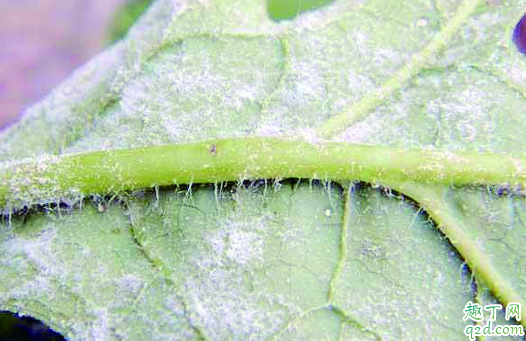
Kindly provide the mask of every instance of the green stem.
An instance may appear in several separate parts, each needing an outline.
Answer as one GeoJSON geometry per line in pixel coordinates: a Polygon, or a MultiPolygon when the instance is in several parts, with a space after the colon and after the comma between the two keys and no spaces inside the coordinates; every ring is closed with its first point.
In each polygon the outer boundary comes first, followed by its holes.
{"type": "Polygon", "coordinates": [[[15,207],[40,203],[65,198],[81,198],[86,195],[95,194],[118,193],[131,189],[178,184],[207,183],[245,179],[285,178],[289,177],[317,179],[358,180],[372,183],[403,182],[407,181],[450,185],[526,183],[526,157],[501,154],[459,152],[455,153],[420,149],[405,150],[388,147],[337,143],[313,144],[303,141],[274,138],[232,138],[193,143],[134,149],[112,150],[34,159],[23,162],[8,162],[0,165],[0,207],[15,207]]]}
{"type": "Polygon", "coordinates": [[[352,182],[343,186],[344,190],[344,209],[342,219],[340,240],[339,251],[340,253],[338,261],[329,285],[329,290],[327,296],[327,300],[329,304],[332,304],[339,278],[345,267],[348,251],[348,246],[347,242],[350,218],[351,214],[352,198],[352,194],[353,184],[352,182]]]}

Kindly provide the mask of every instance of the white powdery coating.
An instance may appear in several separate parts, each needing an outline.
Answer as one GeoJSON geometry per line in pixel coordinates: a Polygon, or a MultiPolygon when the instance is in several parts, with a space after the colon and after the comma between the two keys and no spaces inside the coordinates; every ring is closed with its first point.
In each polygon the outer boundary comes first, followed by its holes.
{"type": "Polygon", "coordinates": [[[189,318],[197,325],[203,325],[213,340],[233,339],[238,340],[263,340],[281,327],[291,313],[301,311],[286,304],[279,295],[250,292],[243,288],[243,284],[235,271],[223,269],[215,269],[205,278],[189,278],[185,285],[188,291],[190,308],[195,314],[189,318]],[[280,306],[280,309],[268,309],[275,305],[280,306]]]}
{"type": "MultiPolygon", "coordinates": [[[[385,145],[386,141],[399,142],[401,139],[406,145],[414,147],[414,142],[412,138],[412,129],[407,120],[412,114],[407,108],[412,98],[409,94],[401,93],[400,100],[395,102],[387,107],[381,106],[375,109],[364,118],[358,121],[337,136],[334,140],[335,141],[364,144],[385,145]],[[396,121],[396,124],[391,123],[396,121]]],[[[416,140],[416,146],[421,146],[420,142],[416,140]]]]}
{"type": "Polygon", "coordinates": [[[526,83],[526,62],[523,57],[522,55],[520,60],[513,60],[517,63],[515,63],[511,65],[503,65],[504,71],[510,71],[506,73],[514,83],[515,82],[517,85],[525,87],[526,83]],[[517,66],[518,63],[521,66],[517,66]]]}
{"type": "Polygon", "coordinates": [[[208,242],[215,253],[211,258],[205,257],[198,263],[202,266],[204,261],[207,266],[226,265],[225,261],[234,262],[237,266],[246,267],[253,267],[259,264],[263,264],[264,258],[264,252],[265,232],[268,228],[267,221],[268,217],[254,217],[250,221],[238,216],[234,216],[226,219],[221,229],[208,237],[208,242]],[[241,221],[236,221],[235,218],[241,218],[241,221]]]}
{"type": "Polygon", "coordinates": [[[240,215],[237,211],[222,219],[218,230],[205,237],[209,252],[195,254],[189,261],[194,269],[200,269],[195,273],[188,273],[184,279],[190,321],[195,325],[203,327],[209,337],[214,340],[232,339],[237,340],[261,340],[282,328],[289,315],[300,311],[298,307],[292,304],[280,294],[266,292],[259,289],[251,290],[248,282],[252,281],[258,268],[265,265],[265,240],[272,229],[270,224],[271,216],[240,215]],[[247,277],[240,276],[240,271],[245,273],[247,277]]]}
{"type": "MultiPolygon", "coordinates": [[[[202,59],[196,65],[184,64],[204,54],[204,48],[193,53],[177,51],[161,60],[155,60],[162,52],[150,57],[155,61],[147,71],[141,55],[121,72],[122,83],[112,84],[113,88],[123,89],[122,97],[106,118],[96,119],[93,131],[88,132],[86,139],[78,144],[80,150],[88,146],[97,149],[104,140],[104,147],[153,145],[171,142],[184,142],[190,140],[257,132],[265,135],[300,134],[309,141],[318,141],[314,128],[332,115],[337,114],[381,86],[392,73],[407,60],[412,51],[389,46],[374,47],[374,36],[368,36],[365,29],[358,27],[346,30],[350,41],[354,40],[357,51],[336,53],[329,52],[324,48],[331,44],[331,33],[317,37],[313,29],[341,25],[344,21],[335,24],[333,10],[344,12],[342,7],[327,8],[319,11],[308,13],[298,19],[301,27],[297,40],[303,51],[292,57],[282,87],[272,79],[261,80],[267,75],[280,73],[276,65],[266,72],[257,69],[261,62],[240,68],[234,78],[229,73],[242,58],[250,59],[239,43],[238,53],[245,55],[232,61],[225,56],[216,60],[202,59]],[[358,58],[354,52],[365,58],[354,65],[347,63],[358,58]],[[342,80],[332,81],[338,73],[342,80]],[[248,123],[240,123],[239,119],[248,119],[248,123]],[[242,112],[238,118],[228,119],[242,112]],[[342,63],[335,68],[333,62],[342,63]]],[[[194,255],[183,281],[190,297],[189,310],[198,316],[190,316],[197,325],[204,325],[214,339],[227,339],[229,330],[239,338],[260,338],[279,328],[300,310],[290,303],[291,298],[263,292],[250,292],[240,273],[253,275],[254,267],[262,266],[268,231],[267,221],[250,218],[246,212],[228,218],[219,231],[202,238],[210,249],[202,255],[194,255]]],[[[494,134],[495,125],[482,114],[488,107],[484,92],[473,86],[425,102],[428,119],[433,119],[440,113],[444,121],[436,124],[455,127],[441,135],[449,148],[457,146],[460,138],[469,144],[485,134],[494,134]]],[[[342,137],[343,141],[377,143],[398,143],[419,146],[422,136],[412,136],[416,124],[409,121],[417,110],[408,105],[415,99],[403,90],[390,102],[386,99],[385,108],[375,109],[367,119],[352,126],[342,137]]],[[[307,250],[296,239],[307,233],[302,225],[285,218],[287,229],[278,235],[283,244],[298,250],[307,250]]],[[[249,17],[238,8],[233,8],[228,32],[248,32],[257,21],[257,14],[249,17]]],[[[97,309],[96,325],[87,330],[90,339],[107,338],[111,320],[107,309],[97,309]]],[[[113,280],[121,290],[134,294],[144,285],[141,279],[131,274],[113,280]]],[[[49,284],[45,276],[22,288],[20,292],[27,296],[49,284]]],[[[475,30],[466,35],[469,39],[481,39],[491,34],[491,28],[475,30]]],[[[386,324],[381,312],[371,310],[373,305],[364,308],[366,314],[386,324]]],[[[163,31],[168,35],[179,35],[177,24],[185,18],[173,18],[173,32],[163,31]]],[[[214,2],[197,0],[194,5],[213,10],[214,2]]],[[[185,310],[179,305],[167,301],[167,306],[178,315],[185,310]]],[[[102,263],[95,277],[108,277],[106,269],[102,263]]],[[[82,249],[79,257],[90,257],[90,249],[82,249]]],[[[346,45],[343,39],[335,41],[333,48],[346,45]]],[[[180,2],[172,2],[174,12],[181,9],[180,2]]],[[[483,20],[490,23],[499,16],[495,14],[483,20]]],[[[331,210],[324,209],[321,216],[332,216],[331,210]]],[[[350,296],[348,303],[351,307],[357,300],[350,296]]],[[[276,25],[284,30],[293,23],[276,25]]],[[[32,250],[31,260],[41,255],[32,250]]],[[[133,52],[128,51],[128,60],[133,60],[133,52]]],[[[38,245],[27,244],[29,248],[38,249],[38,245]]],[[[73,286],[74,291],[80,293],[81,287],[73,286]]],[[[78,334],[83,335],[83,328],[79,327],[78,334]]],[[[203,20],[204,29],[210,23],[203,20]]],[[[221,31],[210,32],[219,36],[221,31]]],[[[49,257],[41,261],[52,262],[49,257]]],[[[265,59],[262,64],[272,64],[265,59]]]]}
{"type": "Polygon", "coordinates": [[[361,97],[366,95],[374,90],[377,86],[373,78],[368,75],[360,73],[354,70],[349,69],[344,73],[342,75],[343,81],[349,85],[345,85],[350,89],[353,89],[349,96],[344,96],[341,93],[339,96],[335,97],[332,104],[332,108],[335,113],[341,113],[354,103],[360,100],[361,97]]]}
{"type": "Polygon", "coordinates": [[[95,318],[89,325],[83,324],[82,321],[77,321],[73,327],[75,334],[79,336],[80,339],[97,340],[105,340],[112,339],[111,324],[112,318],[108,315],[110,315],[106,308],[94,308],[92,313],[95,318]]]}
{"type": "Polygon", "coordinates": [[[56,260],[54,256],[55,249],[54,244],[58,233],[51,223],[47,223],[48,227],[43,229],[38,236],[30,239],[20,238],[16,238],[10,239],[2,244],[2,249],[11,254],[11,258],[15,259],[21,255],[27,260],[27,262],[38,268],[40,275],[58,278],[65,281],[66,275],[60,268],[56,266],[56,260]]]}
{"type": "Polygon", "coordinates": [[[366,121],[360,121],[354,124],[337,137],[332,140],[334,141],[343,142],[364,144],[376,142],[373,139],[377,138],[380,133],[382,126],[381,122],[377,118],[379,117],[370,116],[374,118],[366,121]]]}
{"type": "MultiPolygon", "coordinates": [[[[142,277],[135,274],[126,274],[121,277],[116,279],[115,282],[120,291],[122,291],[122,297],[135,297],[139,294],[141,289],[146,283],[142,277]]],[[[119,304],[119,302],[116,303],[119,304]]]]}
{"type": "Polygon", "coordinates": [[[261,234],[239,231],[234,230],[228,234],[229,245],[226,254],[229,259],[237,263],[241,266],[245,266],[254,261],[259,261],[263,264],[263,252],[264,240],[261,234]],[[246,251],[250,249],[250,253],[246,251]]]}
{"type": "Polygon", "coordinates": [[[447,98],[446,101],[440,100],[430,103],[428,110],[432,113],[439,111],[443,113],[444,122],[441,124],[446,127],[452,126],[456,126],[460,136],[445,137],[446,140],[449,140],[456,144],[460,140],[471,142],[475,140],[476,135],[491,136],[493,122],[483,113],[487,110],[486,106],[486,94],[476,88],[470,87],[454,95],[454,98],[447,98]]]}
{"type": "Polygon", "coordinates": [[[124,137],[132,146],[154,145],[166,143],[188,142],[194,140],[220,136],[232,136],[241,133],[246,134],[256,123],[250,116],[257,113],[257,102],[265,98],[273,90],[272,86],[279,78],[280,70],[272,67],[274,63],[279,63],[279,55],[271,49],[279,43],[270,37],[259,39],[269,54],[265,64],[254,61],[256,67],[248,67],[251,59],[258,58],[255,49],[257,42],[240,38],[228,38],[215,40],[204,37],[194,37],[184,41],[179,45],[170,46],[153,57],[145,67],[148,71],[140,75],[124,89],[120,107],[113,115],[117,120],[109,118],[100,124],[110,135],[110,141],[122,139],[122,135],[115,135],[121,131],[125,132],[124,137]],[[112,123],[122,127],[114,133],[111,128],[112,123]],[[239,56],[232,52],[236,45],[239,56]],[[210,136],[211,132],[215,132],[216,136],[210,136]]]}
{"type": "Polygon", "coordinates": [[[39,298],[45,300],[52,287],[52,277],[45,275],[43,276],[38,276],[29,282],[24,282],[21,286],[13,287],[5,296],[10,298],[14,298],[21,301],[32,300],[39,298]]]}
{"type": "Polygon", "coordinates": [[[2,186],[6,186],[8,190],[5,207],[0,207],[0,213],[9,214],[14,210],[39,204],[62,202],[71,207],[83,199],[82,193],[77,189],[72,187],[61,191],[59,187],[59,182],[52,172],[58,169],[62,172],[67,173],[71,171],[65,167],[54,167],[61,159],[56,156],[44,155],[34,159],[24,159],[0,164],[0,168],[4,168],[3,172],[11,173],[11,170],[15,170],[15,173],[3,181],[2,186]]]}

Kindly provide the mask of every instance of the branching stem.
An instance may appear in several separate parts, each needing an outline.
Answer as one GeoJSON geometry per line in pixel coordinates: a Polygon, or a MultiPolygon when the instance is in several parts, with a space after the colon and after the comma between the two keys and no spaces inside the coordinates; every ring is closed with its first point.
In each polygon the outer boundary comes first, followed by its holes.
{"type": "Polygon", "coordinates": [[[403,87],[428,64],[431,59],[443,50],[482,1],[480,0],[467,0],[462,2],[456,14],[432,41],[420,52],[412,56],[409,62],[400,69],[388,80],[379,88],[344,110],[343,112],[332,117],[322,125],[319,131],[323,136],[331,136],[344,130],[363,118],[387,99],[403,87]]]}
{"type": "MultiPolygon", "coordinates": [[[[508,278],[501,273],[494,265],[490,258],[473,238],[469,234],[469,229],[465,227],[461,218],[456,214],[452,210],[445,199],[446,195],[446,189],[442,186],[422,186],[418,184],[410,183],[391,183],[390,186],[412,198],[420,204],[434,221],[442,232],[447,236],[451,243],[462,256],[476,277],[482,280],[500,302],[506,305],[513,302],[525,306],[526,302],[516,289],[510,282],[508,278]]],[[[521,310],[521,318],[519,322],[526,328],[526,311],[521,310]]]]}

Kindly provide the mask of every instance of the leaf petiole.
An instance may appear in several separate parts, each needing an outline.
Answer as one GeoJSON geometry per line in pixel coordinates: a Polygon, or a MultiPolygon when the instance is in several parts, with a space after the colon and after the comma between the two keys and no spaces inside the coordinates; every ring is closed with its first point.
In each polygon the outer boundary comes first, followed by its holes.
{"type": "Polygon", "coordinates": [[[300,140],[255,137],[222,139],[195,143],[166,145],[146,148],[100,151],[51,157],[44,157],[0,164],[0,207],[16,207],[32,205],[62,198],[80,197],[92,194],[107,194],[148,187],[195,183],[212,183],[222,181],[236,181],[240,179],[299,178],[365,181],[374,184],[408,182],[451,185],[487,184],[498,185],[526,183],[526,157],[503,154],[440,151],[429,149],[400,149],[389,147],[330,142],[314,144],[300,140]]]}

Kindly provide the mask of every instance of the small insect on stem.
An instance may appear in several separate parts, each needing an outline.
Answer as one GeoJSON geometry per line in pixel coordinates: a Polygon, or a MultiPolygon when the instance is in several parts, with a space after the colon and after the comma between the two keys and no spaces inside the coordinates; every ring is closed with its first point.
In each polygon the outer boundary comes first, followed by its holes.
{"type": "MultiPolygon", "coordinates": [[[[106,211],[107,207],[107,202],[104,202],[102,197],[98,195],[93,195],[92,198],[93,203],[96,205],[97,211],[99,213],[103,213],[106,211]]],[[[114,197],[111,198],[110,201],[113,200],[114,197]]]]}
{"type": "Polygon", "coordinates": [[[104,203],[100,202],[97,205],[97,210],[99,213],[103,213],[105,212],[107,207],[106,206],[104,203]]]}
{"type": "Polygon", "coordinates": [[[213,144],[209,147],[209,151],[212,155],[216,155],[216,146],[217,145],[213,144]]]}

